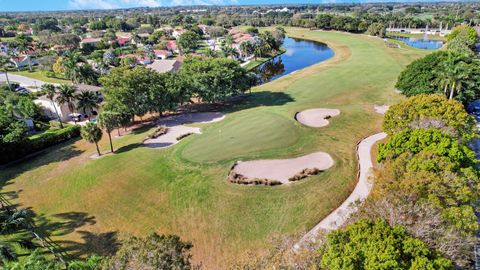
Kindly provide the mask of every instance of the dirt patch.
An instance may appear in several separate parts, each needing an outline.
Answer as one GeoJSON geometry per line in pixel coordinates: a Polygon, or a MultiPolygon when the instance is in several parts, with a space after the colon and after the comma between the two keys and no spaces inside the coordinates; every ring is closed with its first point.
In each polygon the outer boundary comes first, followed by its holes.
{"type": "Polygon", "coordinates": [[[336,109],[329,109],[319,108],[317,109],[309,109],[299,112],[295,114],[295,118],[296,120],[304,125],[317,128],[327,126],[329,123],[328,119],[332,117],[337,116],[340,114],[340,110],[336,109]]]}
{"type": "Polygon", "coordinates": [[[294,181],[297,181],[309,176],[317,174],[333,166],[334,162],[329,154],[322,152],[318,152],[290,159],[268,160],[237,161],[233,166],[228,178],[230,182],[235,183],[244,184],[269,185],[288,184],[294,181]]]}

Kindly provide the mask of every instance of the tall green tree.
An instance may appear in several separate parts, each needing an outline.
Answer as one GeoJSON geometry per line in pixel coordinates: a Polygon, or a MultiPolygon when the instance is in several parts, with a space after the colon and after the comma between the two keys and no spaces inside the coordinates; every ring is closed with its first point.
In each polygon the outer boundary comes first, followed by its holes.
{"type": "Polygon", "coordinates": [[[76,108],[79,110],[82,110],[85,115],[90,109],[90,111],[94,109],[98,108],[98,97],[96,93],[89,91],[84,90],[77,94],[76,96],[77,104],[76,108]]]}
{"type": "Polygon", "coordinates": [[[81,76],[81,69],[79,64],[84,62],[83,58],[79,52],[77,51],[70,51],[70,50],[65,52],[62,58],[62,66],[64,70],[65,74],[64,73],[65,77],[71,80],[75,83],[78,83],[81,76]]]}
{"type": "Polygon", "coordinates": [[[196,33],[192,31],[187,31],[179,36],[177,40],[177,43],[182,54],[186,54],[197,48],[198,44],[200,40],[200,36],[196,33]]]}
{"type": "Polygon", "coordinates": [[[328,234],[321,262],[321,266],[327,269],[333,270],[354,269],[376,270],[377,269],[435,269],[439,270],[454,269],[452,262],[427,247],[425,243],[408,235],[405,229],[400,226],[391,227],[383,220],[372,221],[366,220],[361,220],[348,226],[344,229],[334,231],[328,234]]]}
{"type": "Polygon", "coordinates": [[[9,66],[11,62],[10,61],[6,56],[0,55],[0,67],[5,74],[6,79],[8,86],[11,90],[13,90],[9,80],[8,73],[8,66],[9,66]]]}
{"type": "Polygon", "coordinates": [[[97,121],[98,119],[98,124],[103,128],[105,128],[109,138],[110,147],[111,153],[114,153],[113,145],[111,136],[111,132],[116,128],[119,126],[119,113],[111,111],[104,111],[98,116],[97,121]]]}
{"type": "MultiPolygon", "coordinates": [[[[56,99],[57,102],[61,105],[66,104],[69,110],[72,114],[76,112],[75,111],[76,105],[75,106],[76,98],[76,88],[72,85],[63,84],[58,87],[58,95],[56,99]]],[[[75,124],[76,122],[76,117],[73,117],[75,124]]]]}
{"type": "Polygon", "coordinates": [[[99,156],[101,156],[101,153],[99,149],[98,143],[101,139],[103,134],[101,128],[99,128],[97,124],[89,122],[86,125],[81,128],[81,137],[85,140],[90,143],[94,143],[95,144],[98,155],[99,156]]]}

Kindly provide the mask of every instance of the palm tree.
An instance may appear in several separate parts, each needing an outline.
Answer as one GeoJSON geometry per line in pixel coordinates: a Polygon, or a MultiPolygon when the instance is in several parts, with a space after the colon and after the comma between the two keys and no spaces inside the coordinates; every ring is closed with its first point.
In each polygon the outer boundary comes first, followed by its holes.
{"type": "Polygon", "coordinates": [[[0,66],[5,74],[8,86],[11,88],[10,82],[8,76],[8,65],[10,62],[10,61],[7,57],[3,56],[0,55],[0,66]]]}
{"type": "Polygon", "coordinates": [[[85,140],[90,143],[95,143],[97,152],[100,157],[101,153],[98,146],[98,143],[101,139],[103,134],[101,128],[97,127],[99,125],[89,122],[84,126],[82,127],[81,132],[81,137],[85,140]]]}
{"type": "Polygon", "coordinates": [[[231,57],[229,56],[235,57],[239,54],[238,53],[234,48],[231,47],[227,47],[225,46],[221,48],[222,52],[225,58],[226,57],[231,57]]]}
{"type": "MultiPolygon", "coordinates": [[[[58,87],[58,94],[59,94],[56,100],[60,105],[67,104],[68,107],[71,113],[74,113],[75,109],[75,101],[76,97],[75,92],[76,90],[74,86],[65,84],[63,84],[58,87]]],[[[76,119],[74,116],[74,122],[76,125],[76,119]]]]}
{"type": "Polygon", "coordinates": [[[79,52],[75,51],[67,51],[63,56],[63,58],[62,65],[65,71],[65,77],[66,77],[74,82],[74,83],[78,83],[78,80],[80,77],[81,70],[78,64],[84,62],[84,61],[79,52]]]}
{"type": "Polygon", "coordinates": [[[82,110],[85,115],[87,110],[92,110],[98,107],[97,103],[98,99],[97,95],[93,92],[84,90],[76,96],[77,102],[77,108],[78,110],[82,110]]]}
{"type": "Polygon", "coordinates": [[[54,102],[54,98],[57,92],[55,86],[51,84],[43,84],[40,89],[46,93],[46,97],[50,100],[57,116],[59,122],[62,129],[64,128],[61,118],[58,112],[57,107],[54,102]]]}
{"type": "Polygon", "coordinates": [[[245,41],[240,44],[239,49],[241,53],[241,57],[244,58],[252,54],[253,48],[253,44],[249,41],[245,41]]]}
{"type": "Polygon", "coordinates": [[[444,93],[449,99],[453,99],[454,96],[460,94],[465,82],[468,78],[469,65],[465,61],[464,57],[458,54],[450,53],[447,58],[442,64],[442,68],[439,75],[439,81],[443,86],[444,93]]]}
{"type": "Polygon", "coordinates": [[[98,117],[98,122],[101,127],[105,128],[109,137],[111,152],[113,153],[114,151],[112,142],[111,133],[115,128],[119,126],[119,120],[120,116],[119,113],[114,112],[110,111],[103,111],[98,117]]]}

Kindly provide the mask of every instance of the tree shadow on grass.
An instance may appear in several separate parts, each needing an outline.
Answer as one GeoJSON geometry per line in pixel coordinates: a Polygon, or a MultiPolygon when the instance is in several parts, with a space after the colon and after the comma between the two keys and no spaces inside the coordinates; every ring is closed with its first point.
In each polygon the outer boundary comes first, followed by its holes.
{"type": "Polygon", "coordinates": [[[229,98],[226,101],[217,103],[200,103],[190,104],[180,107],[178,111],[183,113],[194,112],[207,112],[211,111],[222,112],[233,112],[247,109],[262,106],[281,106],[296,100],[288,94],[283,92],[260,91],[241,95],[229,98]]]}
{"type": "Polygon", "coordinates": [[[40,215],[35,218],[36,227],[37,232],[43,237],[52,238],[60,237],[69,235],[73,233],[78,233],[82,240],[77,242],[69,240],[58,240],[54,242],[58,245],[58,251],[68,255],[68,259],[75,259],[87,255],[95,254],[103,256],[112,255],[117,251],[120,244],[118,240],[117,233],[113,231],[101,233],[95,233],[84,230],[77,230],[77,229],[87,225],[93,225],[97,223],[95,217],[83,212],[67,212],[63,213],[55,214],[48,218],[44,215],[40,215]]]}
{"type": "Polygon", "coordinates": [[[94,233],[87,231],[79,231],[76,233],[81,234],[82,242],[66,241],[60,241],[59,243],[70,256],[76,258],[83,256],[86,256],[94,254],[102,256],[109,256],[114,255],[120,246],[120,242],[118,239],[118,233],[114,231],[107,232],[101,233],[94,233]]]}
{"type": "Polygon", "coordinates": [[[14,162],[10,164],[6,165],[0,167],[0,188],[3,187],[9,183],[9,181],[26,172],[49,164],[55,162],[59,162],[66,161],[80,155],[85,151],[77,148],[74,144],[81,139],[77,138],[45,149],[28,157],[22,159],[14,162]]]}

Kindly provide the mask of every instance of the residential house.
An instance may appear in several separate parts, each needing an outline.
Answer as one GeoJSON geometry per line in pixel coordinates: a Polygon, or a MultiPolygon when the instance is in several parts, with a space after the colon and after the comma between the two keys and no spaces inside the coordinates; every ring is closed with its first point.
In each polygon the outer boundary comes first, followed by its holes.
{"type": "Polygon", "coordinates": [[[38,65],[38,63],[37,59],[32,57],[29,55],[20,55],[22,56],[14,57],[10,58],[11,63],[13,64],[15,68],[19,68],[28,67],[29,65],[34,66],[34,65],[38,65]]]}
{"type": "Polygon", "coordinates": [[[207,25],[202,24],[198,25],[198,26],[204,35],[207,34],[207,33],[209,26],[207,25]]]}
{"type": "Polygon", "coordinates": [[[186,30],[182,29],[174,29],[172,33],[172,36],[176,39],[178,39],[179,36],[186,32],[186,30]]]}
{"type": "Polygon", "coordinates": [[[168,50],[174,53],[179,53],[179,50],[177,44],[175,40],[171,40],[167,42],[166,46],[167,50],[168,50]]]}
{"type": "MultiPolygon", "coordinates": [[[[53,101],[52,101],[45,96],[41,96],[33,101],[38,105],[40,109],[40,113],[44,116],[51,119],[57,119],[55,108],[58,113],[62,121],[71,121],[74,119],[71,117],[78,117],[78,114],[83,114],[84,112],[78,112],[77,110],[71,111],[67,104],[60,104],[56,101],[58,94],[54,96],[53,101]]],[[[83,91],[87,91],[94,92],[98,97],[98,103],[103,99],[101,92],[101,88],[96,86],[89,85],[83,84],[79,84],[75,86],[76,90],[75,94],[79,94],[83,91]]],[[[93,116],[97,115],[97,112],[94,108],[93,110],[85,112],[87,115],[93,116]]]]}
{"type": "Polygon", "coordinates": [[[82,47],[86,45],[87,44],[94,46],[95,46],[103,39],[99,38],[85,38],[80,41],[80,47],[82,47]]]}
{"type": "Polygon", "coordinates": [[[256,39],[257,37],[247,33],[234,29],[232,29],[229,33],[233,38],[233,42],[232,46],[236,49],[241,60],[245,61],[252,57],[252,55],[243,55],[243,54],[240,49],[241,44],[245,42],[249,42],[256,43],[256,39]]]}
{"type": "Polygon", "coordinates": [[[160,73],[173,72],[175,72],[179,70],[181,63],[180,61],[176,60],[156,60],[151,64],[146,66],[160,73]]]}
{"type": "Polygon", "coordinates": [[[165,59],[173,55],[171,51],[165,50],[154,50],[154,52],[156,59],[165,59]]]}
{"type": "Polygon", "coordinates": [[[149,57],[145,55],[141,56],[143,55],[129,54],[125,54],[127,55],[122,55],[117,58],[121,58],[119,59],[128,58],[132,58],[136,60],[136,64],[135,65],[141,64],[142,65],[147,65],[152,63],[152,59],[149,57]]]}
{"type": "Polygon", "coordinates": [[[119,45],[119,46],[123,47],[128,46],[131,44],[131,38],[127,37],[119,37],[115,40],[119,45]]]}

